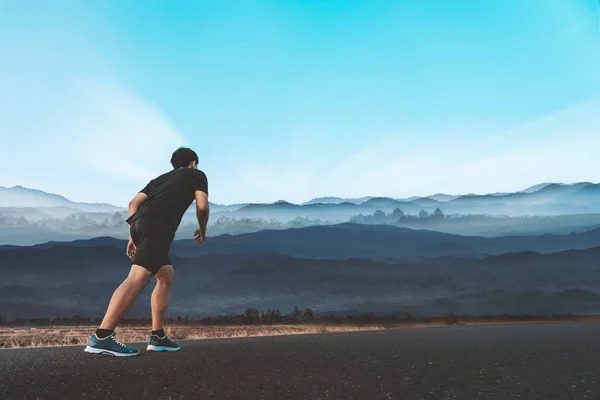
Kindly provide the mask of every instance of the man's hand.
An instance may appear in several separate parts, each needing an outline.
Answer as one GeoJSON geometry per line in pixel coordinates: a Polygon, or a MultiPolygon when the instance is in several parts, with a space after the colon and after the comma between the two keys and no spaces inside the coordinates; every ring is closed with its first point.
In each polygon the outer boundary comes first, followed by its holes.
{"type": "Polygon", "coordinates": [[[194,236],[194,240],[196,244],[199,244],[204,242],[206,238],[206,231],[203,231],[199,228],[195,231],[194,236]]]}
{"type": "Polygon", "coordinates": [[[127,246],[127,254],[130,259],[133,260],[135,256],[136,252],[136,247],[133,241],[133,240],[130,239],[127,246]]]}

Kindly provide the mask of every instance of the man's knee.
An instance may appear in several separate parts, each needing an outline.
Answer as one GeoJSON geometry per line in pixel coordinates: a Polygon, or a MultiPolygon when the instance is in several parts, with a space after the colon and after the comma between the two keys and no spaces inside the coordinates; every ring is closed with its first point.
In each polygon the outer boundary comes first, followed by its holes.
{"type": "Polygon", "coordinates": [[[169,274],[167,275],[161,275],[163,276],[156,275],[157,280],[158,284],[166,286],[171,286],[174,282],[174,276],[173,274],[169,274]]]}
{"type": "Polygon", "coordinates": [[[174,280],[174,272],[172,266],[168,265],[169,266],[164,266],[160,269],[156,275],[157,281],[158,284],[166,286],[170,286],[173,284],[174,280]]]}
{"type": "Polygon", "coordinates": [[[147,277],[146,276],[134,275],[135,276],[130,276],[126,279],[128,280],[135,283],[137,285],[141,285],[139,286],[145,287],[149,284],[151,280],[151,276],[147,277]]]}
{"type": "Polygon", "coordinates": [[[150,282],[152,278],[152,273],[141,266],[133,265],[129,275],[127,279],[140,285],[145,288],[150,282]]]}

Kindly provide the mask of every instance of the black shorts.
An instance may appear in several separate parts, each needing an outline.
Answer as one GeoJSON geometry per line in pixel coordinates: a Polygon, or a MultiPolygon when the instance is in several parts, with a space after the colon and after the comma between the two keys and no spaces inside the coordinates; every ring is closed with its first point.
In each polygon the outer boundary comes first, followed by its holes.
{"type": "Polygon", "coordinates": [[[130,231],[131,237],[136,247],[136,252],[133,263],[144,267],[155,275],[163,265],[171,265],[169,254],[170,247],[174,239],[175,233],[168,219],[158,216],[141,217],[130,224],[130,231]]]}

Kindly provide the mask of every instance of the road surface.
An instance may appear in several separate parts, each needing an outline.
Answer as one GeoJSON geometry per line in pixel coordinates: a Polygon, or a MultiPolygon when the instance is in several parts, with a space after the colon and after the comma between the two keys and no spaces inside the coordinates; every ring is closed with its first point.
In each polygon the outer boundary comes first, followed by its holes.
{"type": "MultiPolygon", "coordinates": [[[[92,355],[83,352],[83,346],[49,348],[0,350],[0,399],[107,399],[354,399],[600,399],[600,323],[563,323],[557,324],[500,325],[445,327],[268,337],[182,341],[182,351],[175,353],[145,353],[128,358],[92,355]]],[[[135,344],[143,349],[145,344],[135,344]]]]}

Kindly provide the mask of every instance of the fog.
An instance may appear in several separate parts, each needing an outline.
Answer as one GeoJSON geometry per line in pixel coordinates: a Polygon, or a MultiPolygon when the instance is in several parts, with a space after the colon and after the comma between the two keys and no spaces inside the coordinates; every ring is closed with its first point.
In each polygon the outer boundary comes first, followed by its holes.
{"type": "MultiPolygon", "coordinates": [[[[211,205],[211,217],[209,223],[209,235],[250,233],[266,229],[283,229],[344,223],[388,225],[468,235],[495,236],[514,234],[565,233],[584,231],[600,226],[600,185],[586,182],[573,184],[542,184],[514,193],[498,193],[486,195],[448,195],[439,193],[428,197],[397,199],[381,197],[366,197],[358,199],[331,197],[317,199],[301,204],[295,204],[284,201],[268,204],[211,205]]],[[[123,238],[128,237],[127,209],[106,204],[73,203],[62,196],[20,187],[0,188],[0,245],[30,245],[52,240],[70,240],[104,236],[123,238]]],[[[197,224],[193,203],[184,216],[175,238],[191,238],[197,224]]]]}

